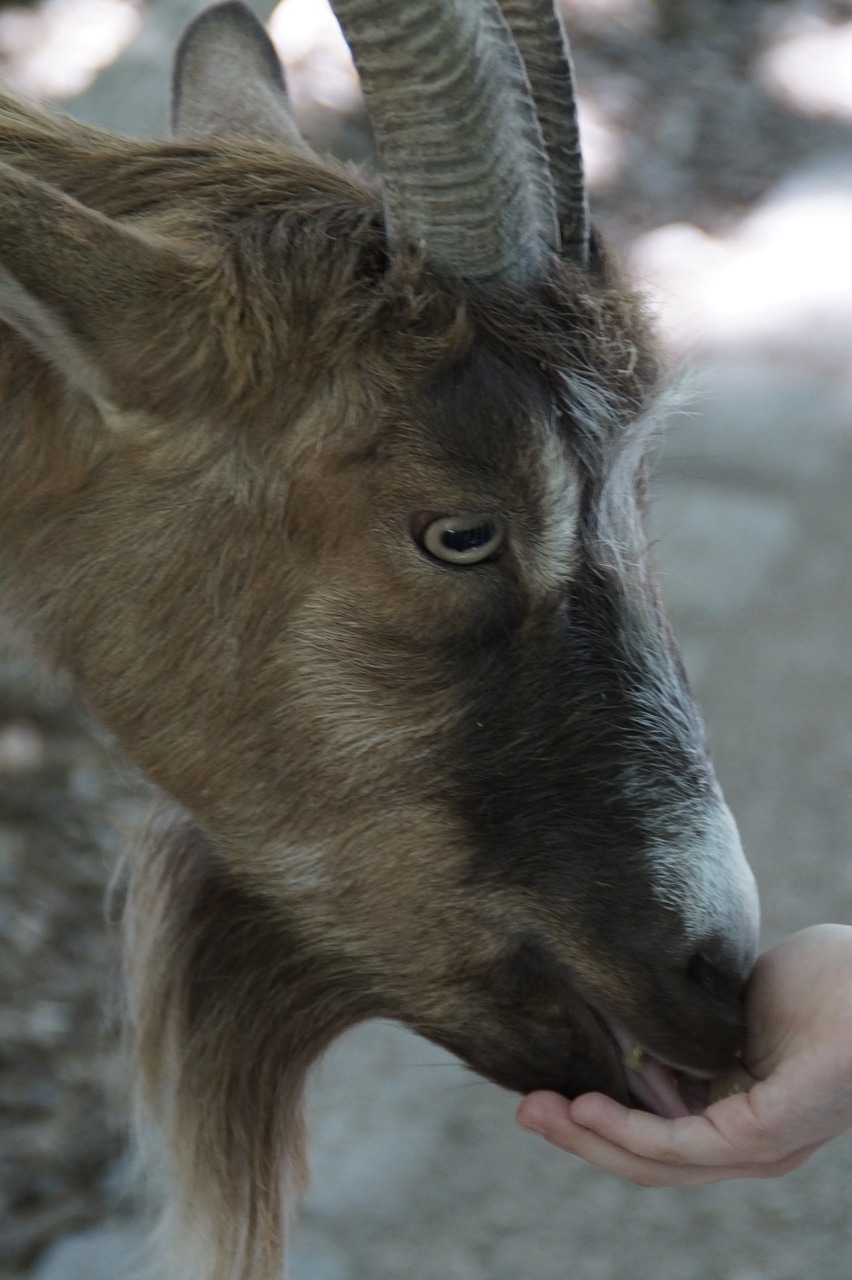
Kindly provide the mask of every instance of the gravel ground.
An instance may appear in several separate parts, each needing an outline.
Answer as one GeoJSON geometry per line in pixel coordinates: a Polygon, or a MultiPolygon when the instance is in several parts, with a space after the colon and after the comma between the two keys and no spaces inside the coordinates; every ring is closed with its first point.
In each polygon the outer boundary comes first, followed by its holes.
{"type": "MultiPolygon", "coordinates": [[[[642,278],[664,286],[660,317],[674,350],[682,349],[684,289],[699,312],[695,412],[675,420],[661,458],[655,526],[664,585],[712,736],[717,764],[762,890],[766,943],[822,918],[852,922],[852,686],[848,650],[852,626],[852,521],[852,315],[840,291],[803,307],[789,291],[764,314],[713,298],[717,267],[699,264],[702,233],[717,235],[736,279],[737,245],[774,244],[771,229],[809,200],[813,218],[839,201],[848,221],[852,127],[839,117],[803,114],[771,97],[755,73],[759,52],[784,25],[852,19],[850,4],[704,0],[625,6],[577,0],[569,7],[589,125],[618,141],[619,166],[596,181],[595,208],[609,237],[630,255],[642,278]],[[688,262],[661,252],[657,226],[690,223],[688,262]]],[[[852,1139],[841,1139],[784,1181],[647,1193],[607,1178],[513,1129],[514,1098],[470,1076],[443,1053],[393,1027],[369,1025],[346,1037],[329,1056],[312,1092],[314,1185],[293,1245],[292,1280],[609,1280],[625,1275],[671,1280],[847,1280],[852,1271],[848,1199],[852,1139]]],[[[116,1018],[116,949],[103,904],[112,869],[128,832],[144,820],[145,798],[64,687],[44,680],[9,647],[0,677],[0,1275],[11,1280],[113,1280],[129,1276],[137,1229],[125,1145],[125,1092],[116,1018]]],[[[85,96],[78,113],[126,127],[161,114],[157,93],[167,77],[150,69],[192,6],[160,0],[138,45],[85,96]]],[[[361,122],[324,120],[325,139],[342,150],[364,148],[361,122]]],[[[767,280],[783,277],[793,265],[780,240],[767,280]]]]}
{"type": "Polygon", "coordinates": [[[0,667],[0,1088],[0,1258],[11,1274],[37,1257],[51,1239],[119,1207],[122,1196],[120,1172],[125,1140],[126,1094],[118,1034],[117,939],[106,927],[105,890],[127,832],[140,817],[142,802],[116,774],[108,753],[67,689],[44,681],[26,660],[8,658],[0,667]]]}

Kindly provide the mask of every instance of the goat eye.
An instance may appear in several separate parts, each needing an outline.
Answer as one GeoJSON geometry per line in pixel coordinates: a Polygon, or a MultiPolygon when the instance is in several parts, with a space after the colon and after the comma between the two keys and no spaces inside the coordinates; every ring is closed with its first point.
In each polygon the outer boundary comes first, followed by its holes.
{"type": "Polygon", "coordinates": [[[435,519],[426,525],[418,536],[418,541],[431,556],[446,563],[456,565],[469,565],[481,563],[495,557],[503,545],[505,537],[505,524],[497,515],[472,514],[468,513],[435,519]]]}

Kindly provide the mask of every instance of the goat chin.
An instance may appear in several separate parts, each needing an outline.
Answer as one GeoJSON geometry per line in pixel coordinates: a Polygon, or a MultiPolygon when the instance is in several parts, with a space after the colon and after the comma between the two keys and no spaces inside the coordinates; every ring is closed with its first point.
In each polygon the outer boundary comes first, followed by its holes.
{"type": "MultiPolygon", "coordinates": [[[[386,1013],[342,965],[333,966],[282,919],[280,908],[260,894],[253,896],[235,877],[204,833],[182,813],[171,811],[153,825],[139,848],[128,851],[123,911],[132,1060],[137,1071],[136,1118],[140,1156],[151,1183],[158,1223],[151,1240],[158,1259],[169,1259],[167,1274],[192,1280],[281,1280],[288,1223],[298,1209],[308,1182],[303,1098],[308,1071],[335,1038],[360,1021],[386,1013]]],[[[617,1020],[596,1013],[620,1065],[627,1100],[663,1116],[685,1115],[702,1109],[707,1087],[694,1073],[677,1070],[642,1048],[617,1020]]]]}

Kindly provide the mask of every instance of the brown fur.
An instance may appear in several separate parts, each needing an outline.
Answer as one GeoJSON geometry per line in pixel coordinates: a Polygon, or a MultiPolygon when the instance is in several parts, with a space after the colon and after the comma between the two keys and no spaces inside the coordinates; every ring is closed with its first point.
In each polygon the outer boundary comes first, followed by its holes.
{"type": "Polygon", "coordinates": [[[469,287],[440,275],[404,237],[390,255],[376,191],[347,170],[259,142],[142,143],[110,136],[7,97],[0,108],[0,229],[15,320],[0,336],[0,584],[6,604],[50,661],[64,666],[127,753],[179,808],[166,833],[132,855],[127,920],[132,1020],[144,1102],[164,1131],[176,1238],[192,1245],[175,1273],[212,1280],[273,1280],[281,1270],[286,1205],[304,1180],[301,1092],[309,1065],[341,1029],[371,1015],[397,1017],[509,1087],[602,1088],[624,1097],[624,1075],[596,1010],[601,1004],[673,1060],[706,1071],[731,1051],[740,1029],[735,997],[711,1004],[684,976],[694,941],[673,905],[659,902],[645,872],[646,812],[622,784],[629,771],[656,795],[650,809],[690,838],[701,835],[705,797],[716,795],[695,716],[649,578],[635,490],[641,451],[633,447],[658,374],[639,304],[597,250],[591,272],[560,262],[534,289],[469,287]],[[410,539],[413,516],[462,510],[505,512],[518,551],[473,574],[428,562],[410,539]],[[555,551],[536,574],[553,518],[543,497],[553,456],[580,494],[563,573],[555,551]],[[623,484],[616,472],[627,443],[633,459],[623,484]],[[650,706],[662,720],[643,739],[650,706]]]}

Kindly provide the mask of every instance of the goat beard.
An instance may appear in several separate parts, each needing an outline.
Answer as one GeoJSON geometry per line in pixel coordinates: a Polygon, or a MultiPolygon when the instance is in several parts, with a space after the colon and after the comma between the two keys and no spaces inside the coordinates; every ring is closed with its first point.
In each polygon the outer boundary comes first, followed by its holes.
{"type": "Polygon", "coordinates": [[[143,847],[129,853],[124,916],[131,1058],[137,1073],[137,1128],[143,1158],[162,1200],[159,1243],[171,1256],[174,1274],[206,1280],[278,1280],[283,1274],[286,1225],[308,1186],[303,1098],[308,1069],[340,1033],[378,1011],[341,972],[326,971],[286,929],[267,903],[249,896],[235,882],[203,831],[183,817],[173,818],[148,832],[143,847]]]}

